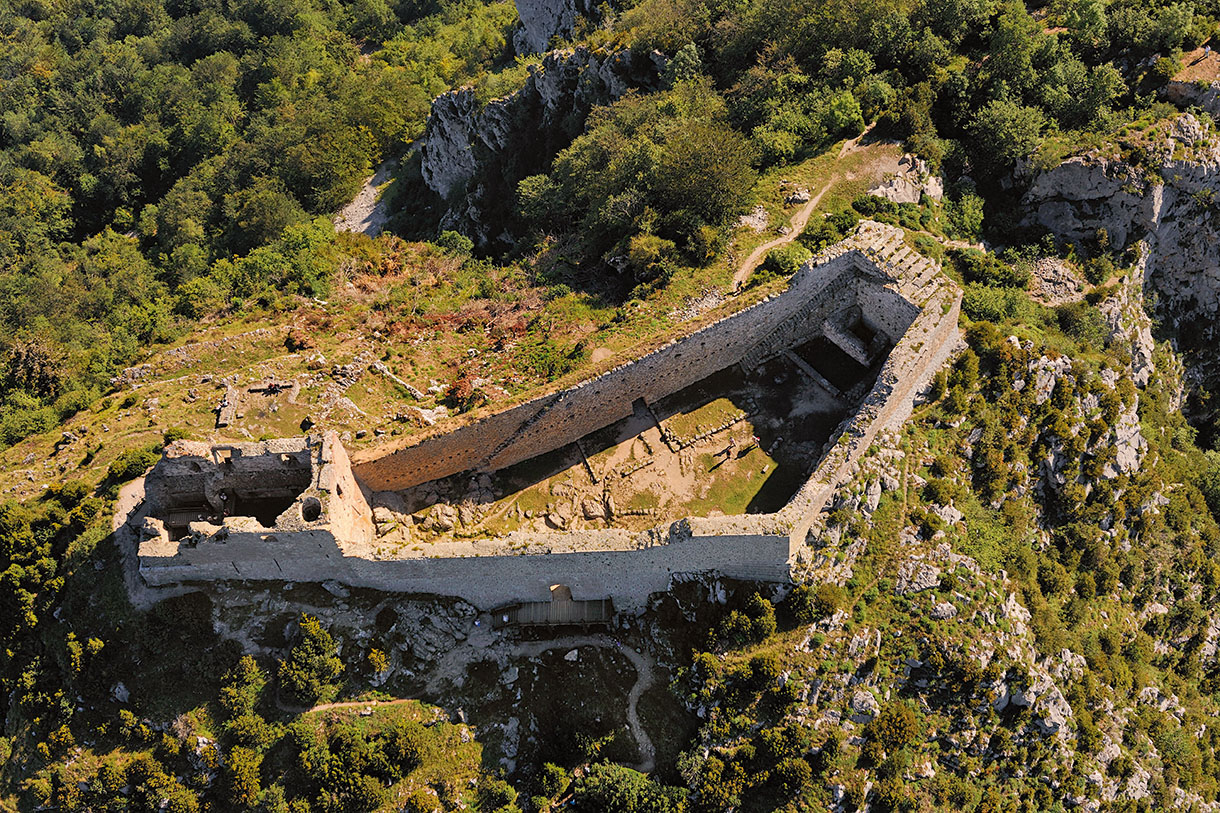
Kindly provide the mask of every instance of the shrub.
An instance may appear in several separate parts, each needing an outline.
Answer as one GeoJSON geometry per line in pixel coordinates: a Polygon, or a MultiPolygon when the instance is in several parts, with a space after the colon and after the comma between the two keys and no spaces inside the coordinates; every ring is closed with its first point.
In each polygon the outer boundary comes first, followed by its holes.
{"type": "Polygon", "coordinates": [[[862,194],[855,198],[852,203],[852,208],[857,212],[866,217],[889,216],[893,217],[897,215],[899,210],[897,204],[890,200],[876,195],[862,194]]]}
{"type": "Polygon", "coordinates": [[[1094,285],[1101,285],[1108,281],[1113,275],[1115,271],[1114,264],[1108,256],[1103,255],[1091,259],[1085,263],[1083,267],[1084,274],[1088,282],[1094,285]]]}
{"type": "Polygon", "coordinates": [[[773,275],[782,276],[788,276],[794,274],[803,264],[811,259],[813,255],[809,248],[799,242],[795,241],[786,245],[770,250],[762,266],[773,275]]]}
{"type": "Polygon", "coordinates": [[[949,257],[966,282],[998,287],[1024,288],[1028,286],[1031,274],[1026,269],[1008,264],[992,254],[974,249],[955,249],[950,250],[949,257]]]}
{"type": "Polygon", "coordinates": [[[473,252],[474,244],[471,239],[456,231],[448,230],[441,232],[435,240],[434,244],[448,254],[458,256],[468,256],[473,252]]]}
{"type": "Polygon", "coordinates": [[[1150,78],[1158,85],[1164,85],[1169,83],[1182,69],[1182,63],[1178,60],[1168,57],[1160,57],[1153,65],[1149,73],[1150,78]]]}
{"type": "Polygon", "coordinates": [[[633,770],[618,765],[601,764],[591,767],[586,775],[576,780],[572,804],[577,813],[634,813],[645,811],[649,813],[677,813],[686,809],[684,791],[680,788],[664,786],[633,770]]]}
{"type": "Polygon", "coordinates": [[[437,797],[426,790],[420,789],[411,794],[407,799],[403,807],[403,813],[433,813],[440,809],[437,797]]]}
{"type": "Polygon", "coordinates": [[[539,779],[539,787],[543,795],[549,798],[554,798],[566,789],[570,781],[568,773],[564,768],[553,763],[544,763],[539,779]]]}
{"type": "Polygon", "coordinates": [[[918,718],[910,706],[902,702],[892,702],[882,709],[866,728],[867,735],[876,741],[888,752],[893,752],[912,743],[920,736],[921,728],[918,718]]]}
{"type": "Polygon", "coordinates": [[[515,804],[518,796],[517,791],[504,780],[496,778],[486,778],[480,784],[478,790],[478,798],[481,809],[493,811],[515,804]]]}
{"type": "Polygon", "coordinates": [[[106,481],[113,483],[122,483],[143,475],[149,468],[157,463],[160,458],[160,453],[158,449],[150,448],[129,450],[120,453],[107,469],[106,481]]]}
{"type": "Polygon", "coordinates": [[[382,736],[382,749],[387,759],[401,776],[405,776],[420,766],[423,761],[423,729],[418,723],[401,721],[386,730],[382,736]]]}
{"type": "Polygon", "coordinates": [[[978,321],[1000,322],[1024,319],[1032,310],[1031,301],[1023,291],[1012,288],[999,288],[983,285],[966,285],[963,292],[962,309],[970,319],[978,321]]]}
{"type": "Polygon", "coordinates": [[[1107,336],[1107,332],[1099,311],[1094,307],[1083,301],[1061,305],[1055,311],[1058,324],[1063,332],[1083,345],[1093,347],[1102,347],[1107,336]]]}
{"type": "Polygon", "coordinates": [[[641,281],[655,279],[663,272],[665,263],[676,254],[676,246],[674,242],[651,234],[639,234],[631,237],[628,244],[627,259],[636,279],[641,281]]]}
{"type": "Polygon", "coordinates": [[[330,681],[334,680],[343,670],[342,663],[337,656],[334,640],[315,617],[302,613],[299,622],[297,641],[290,651],[288,657],[279,664],[280,689],[292,700],[303,705],[312,705],[331,691],[330,681]]]}
{"type": "Polygon", "coordinates": [[[984,218],[984,200],[974,193],[964,193],[957,198],[948,200],[945,204],[945,214],[947,218],[949,235],[960,239],[975,240],[981,235],[984,218]]]}
{"type": "Polygon", "coordinates": [[[787,799],[796,798],[809,784],[812,777],[812,770],[808,762],[800,758],[790,758],[783,761],[776,769],[774,773],[775,781],[781,795],[787,799]]]}

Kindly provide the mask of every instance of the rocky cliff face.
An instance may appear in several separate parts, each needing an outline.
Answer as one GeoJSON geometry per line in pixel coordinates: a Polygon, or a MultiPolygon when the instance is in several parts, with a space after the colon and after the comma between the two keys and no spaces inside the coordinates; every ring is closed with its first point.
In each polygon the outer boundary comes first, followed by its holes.
{"type": "Polygon", "coordinates": [[[545,52],[551,40],[557,36],[565,39],[572,36],[578,19],[593,12],[595,5],[591,0],[514,0],[521,25],[514,34],[514,47],[520,55],[545,52]]]}
{"type": "Polygon", "coordinates": [[[482,246],[511,243],[511,236],[503,232],[518,180],[547,169],[553,157],[581,132],[591,108],[613,101],[632,89],[657,88],[666,59],[658,53],[639,55],[626,50],[613,53],[582,48],[548,53],[539,67],[532,69],[522,89],[482,106],[470,87],[441,95],[434,101],[421,146],[421,169],[424,182],[448,203],[441,227],[463,231],[482,246]]]}
{"type": "Polygon", "coordinates": [[[1142,240],[1147,242],[1146,278],[1166,306],[1164,313],[1178,329],[1187,328],[1197,315],[1213,315],[1220,311],[1220,163],[1220,138],[1189,113],[1159,127],[1143,150],[1139,166],[1121,157],[1093,154],[1071,158],[1056,167],[1034,176],[1024,199],[1028,223],[1042,225],[1061,237],[1088,243],[1102,237],[1114,248],[1129,247],[1142,240]]]}
{"type": "MultiPolygon", "coordinates": [[[[1141,253],[1136,276],[1143,279],[1144,299],[1155,302],[1156,315],[1186,355],[1192,378],[1213,387],[1220,379],[1220,354],[1215,351],[1220,332],[1216,318],[1220,311],[1220,139],[1211,127],[1186,113],[1156,126],[1138,149],[1139,163],[1119,155],[1091,153],[1069,159],[1050,170],[1033,175],[1023,200],[1027,225],[1041,225],[1061,237],[1089,244],[1102,238],[1114,249],[1137,247],[1141,253]]],[[[1116,310],[1130,311],[1135,302],[1128,302],[1105,316],[1113,332],[1117,327],[1116,310]]],[[[1134,344],[1148,347],[1145,339],[1134,344]]],[[[1147,367],[1147,357],[1137,361],[1147,367]]]]}

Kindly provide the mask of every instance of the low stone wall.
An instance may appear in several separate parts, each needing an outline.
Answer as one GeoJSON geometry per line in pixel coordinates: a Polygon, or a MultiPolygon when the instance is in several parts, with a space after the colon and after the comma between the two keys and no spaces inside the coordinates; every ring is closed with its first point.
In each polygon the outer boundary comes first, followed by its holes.
{"type": "MultiPolygon", "coordinates": [[[[808,265],[796,274],[785,291],[593,379],[490,416],[468,426],[422,440],[415,445],[388,453],[383,450],[364,451],[353,460],[356,476],[372,491],[400,490],[468,470],[498,470],[555,449],[631,415],[633,402],[641,398],[651,404],[748,357],[761,343],[770,354],[811,337],[825,318],[857,303],[857,257],[845,254],[820,265],[808,265]]],[[[905,317],[908,323],[919,310],[895,295],[887,321],[891,329],[905,317]]]]}

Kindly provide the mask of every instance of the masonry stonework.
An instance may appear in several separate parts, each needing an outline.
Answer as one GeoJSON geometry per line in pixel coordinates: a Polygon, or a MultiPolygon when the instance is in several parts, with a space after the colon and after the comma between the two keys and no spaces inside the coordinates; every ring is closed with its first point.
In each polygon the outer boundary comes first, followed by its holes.
{"type": "Polygon", "coordinates": [[[593,379],[401,449],[363,452],[351,465],[334,435],[224,447],[172,444],[146,480],[146,502],[129,520],[140,532],[139,573],[149,586],[228,579],[337,582],[389,591],[456,596],[486,610],[512,602],[546,600],[554,584],[568,585],[575,599],[611,598],[622,610],[641,606],[651,594],[666,590],[676,576],[709,572],[751,581],[785,581],[817,517],[881,430],[899,425],[908,417],[915,398],[957,345],[960,292],[934,265],[904,246],[900,230],[865,221],[855,235],[802,267],[785,291],[593,379]],[[461,557],[383,556],[374,546],[367,492],[400,489],[469,470],[494,471],[555,449],[631,414],[635,401],[654,402],[733,364],[755,365],[819,334],[823,324],[848,310],[895,344],[861,408],[839,428],[829,451],[794,497],[778,513],[682,519],[638,534],[617,529],[508,535],[509,546],[487,545],[484,553],[461,557]],[[233,504],[264,512],[262,518],[223,515],[233,504]],[[212,511],[205,519],[191,520],[191,510],[212,511]]]}

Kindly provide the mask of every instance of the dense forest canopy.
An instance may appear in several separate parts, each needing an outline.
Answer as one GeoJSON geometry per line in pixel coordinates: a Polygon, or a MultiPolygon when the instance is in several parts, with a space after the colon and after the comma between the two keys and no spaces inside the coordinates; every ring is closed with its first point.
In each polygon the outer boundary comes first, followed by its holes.
{"type": "Polygon", "coordinates": [[[176,335],[182,321],[258,295],[324,294],[333,270],[327,247],[334,237],[325,217],[351,198],[376,161],[421,134],[431,98],[453,85],[476,77],[504,58],[509,27],[516,18],[511,3],[458,3],[441,8],[425,4],[187,3],[32,3],[0,7],[0,340],[8,362],[0,381],[0,442],[10,443],[78,408],[147,345],[176,335]]]}

